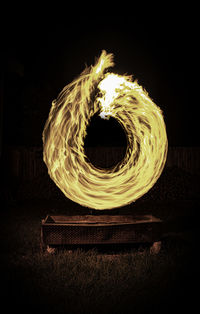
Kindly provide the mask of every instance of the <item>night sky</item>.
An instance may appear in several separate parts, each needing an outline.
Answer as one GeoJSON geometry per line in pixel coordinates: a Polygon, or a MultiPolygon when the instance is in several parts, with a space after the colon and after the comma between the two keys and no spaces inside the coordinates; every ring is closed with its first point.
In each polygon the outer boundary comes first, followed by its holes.
{"type": "MultiPolygon", "coordinates": [[[[90,11],[85,14],[84,9],[78,14],[72,9],[49,16],[35,10],[31,15],[29,10],[20,16],[13,11],[13,16],[9,15],[3,30],[3,39],[4,55],[2,60],[4,73],[2,86],[3,104],[3,129],[2,136],[4,144],[32,146],[42,145],[42,131],[50,109],[52,100],[56,98],[61,89],[79,75],[86,65],[91,66],[104,48],[108,53],[114,53],[115,66],[112,70],[117,73],[133,75],[148,92],[153,101],[163,110],[167,131],[170,146],[199,146],[200,142],[198,128],[198,104],[195,86],[197,61],[196,48],[198,44],[196,32],[195,19],[187,8],[163,8],[153,14],[146,10],[144,15],[142,9],[130,12],[128,7],[125,12],[109,13],[100,6],[93,10],[103,14],[95,16],[90,11]]],[[[97,120],[93,122],[87,138],[88,146],[95,140],[101,145],[124,145],[124,131],[116,125],[115,121],[103,121],[97,120]],[[104,129],[104,137],[98,137],[99,131],[104,129]]]]}

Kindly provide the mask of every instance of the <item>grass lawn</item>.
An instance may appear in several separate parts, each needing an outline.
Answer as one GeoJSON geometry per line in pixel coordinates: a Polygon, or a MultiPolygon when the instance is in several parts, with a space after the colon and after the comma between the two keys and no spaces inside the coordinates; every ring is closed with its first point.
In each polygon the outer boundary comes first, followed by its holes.
{"type": "Polygon", "coordinates": [[[40,228],[41,220],[48,214],[95,214],[95,212],[68,201],[63,202],[29,201],[17,202],[2,209],[1,224],[1,292],[2,302],[6,313],[19,311],[19,313],[108,313],[172,313],[176,308],[176,313],[180,313],[184,310],[188,313],[196,312],[198,284],[198,267],[197,263],[198,245],[197,237],[199,201],[165,202],[145,202],[128,206],[124,209],[114,209],[111,214],[118,214],[133,213],[131,206],[135,206],[135,212],[145,213],[147,211],[164,220],[164,233],[161,251],[156,255],[151,255],[148,247],[133,247],[119,251],[112,249],[102,251],[95,247],[86,250],[80,248],[71,251],[61,250],[52,255],[45,252],[40,252],[40,228]]]}

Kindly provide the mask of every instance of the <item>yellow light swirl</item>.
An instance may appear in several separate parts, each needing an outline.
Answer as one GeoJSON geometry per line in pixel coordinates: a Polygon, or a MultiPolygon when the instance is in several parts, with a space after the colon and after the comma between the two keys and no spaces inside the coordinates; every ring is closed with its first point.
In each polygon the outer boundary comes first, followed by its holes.
{"type": "Polygon", "coordinates": [[[166,160],[168,144],[165,126],[161,110],[149,97],[146,91],[135,81],[133,82],[131,76],[121,76],[110,72],[105,73],[106,69],[113,66],[113,55],[103,51],[95,65],[85,69],[78,78],[64,88],[53,103],[43,133],[43,155],[50,177],[68,198],[84,206],[101,210],[114,208],[129,204],[145,194],[155,183],[161,174],[166,160]],[[88,161],[84,151],[84,139],[86,135],[86,129],[92,116],[101,109],[100,117],[107,119],[111,116],[115,118],[125,130],[128,145],[124,159],[115,166],[109,169],[98,169],[88,161]]]}

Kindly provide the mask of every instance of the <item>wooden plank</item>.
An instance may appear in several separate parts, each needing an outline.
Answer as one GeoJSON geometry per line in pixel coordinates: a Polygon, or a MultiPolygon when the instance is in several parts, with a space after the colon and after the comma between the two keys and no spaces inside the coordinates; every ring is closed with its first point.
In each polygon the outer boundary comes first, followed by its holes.
{"type": "Polygon", "coordinates": [[[61,215],[57,216],[51,215],[52,216],[47,216],[44,222],[45,224],[47,223],[64,224],[83,224],[81,223],[88,224],[106,224],[104,225],[111,224],[139,224],[149,222],[153,223],[154,222],[160,222],[161,220],[151,215],[134,216],[132,215],[97,215],[99,216],[93,215],[75,215],[71,216],[61,215]]]}

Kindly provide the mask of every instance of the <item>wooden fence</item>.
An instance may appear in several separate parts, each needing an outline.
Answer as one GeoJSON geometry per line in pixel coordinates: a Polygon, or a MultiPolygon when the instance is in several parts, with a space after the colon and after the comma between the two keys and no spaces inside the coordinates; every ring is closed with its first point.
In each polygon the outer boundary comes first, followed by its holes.
{"type": "MultiPolygon", "coordinates": [[[[47,169],[45,164],[44,164],[42,155],[43,153],[41,147],[31,147],[27,148],[23,147],[10,147],[7,152],[6,156],[6,160],[8,172],[10,176],[17,177],[24,180],[31,180],[44,174],[47,173],[47,169]]],[[[200,147],[169,147],[167,156],[166,167],[176,166],[183,169],[188,172],[194,174],[200,174],[200,147]]],[[[87,148],[87,154],[99,167],[104,166],[108,167],[115,163],[119,160],[123,158],[124,152],[124,147],[97,147],[95,148],[87,148]]]]}

